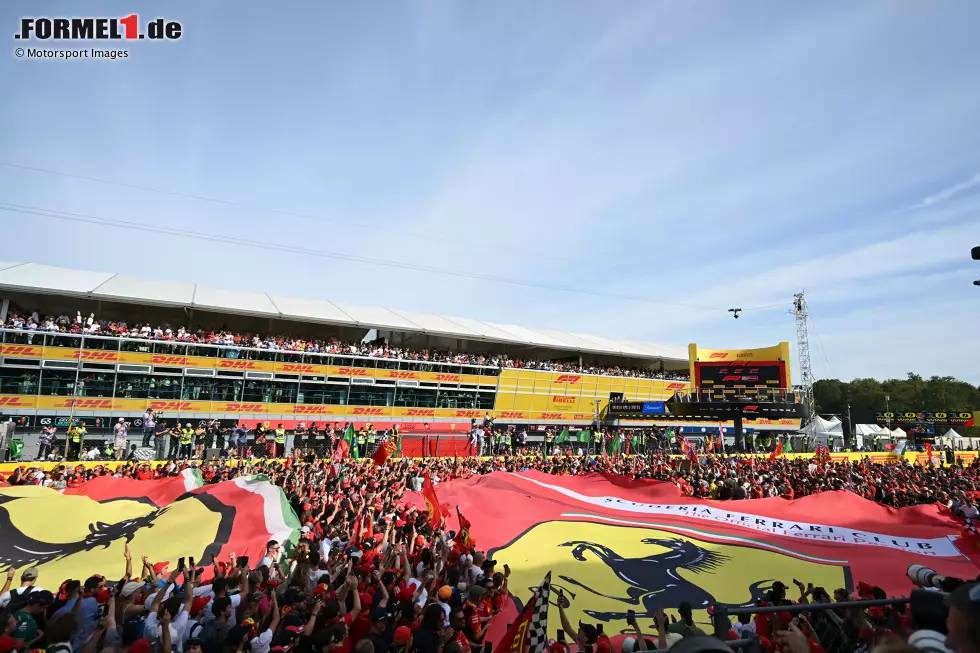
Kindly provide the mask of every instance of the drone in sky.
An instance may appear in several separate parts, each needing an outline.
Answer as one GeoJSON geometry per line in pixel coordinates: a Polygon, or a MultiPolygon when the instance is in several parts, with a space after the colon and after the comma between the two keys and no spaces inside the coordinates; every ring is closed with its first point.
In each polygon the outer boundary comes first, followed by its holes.
{"type": "Polygon", "coordinates": [[[731,308],[727,311],[733,313],[734,320],[735,319],[739,319],[739,313],[743,310],[740,308],[731,308]]]}

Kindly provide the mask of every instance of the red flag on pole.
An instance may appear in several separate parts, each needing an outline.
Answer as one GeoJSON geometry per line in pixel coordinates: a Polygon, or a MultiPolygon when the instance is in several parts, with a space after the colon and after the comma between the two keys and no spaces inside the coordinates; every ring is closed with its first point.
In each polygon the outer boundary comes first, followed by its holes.
{"type": "Polygon", "coordinates": [[[429,523],[434,528],[439,528],[443,517],[442,512],[442,508],[438,500],[435,489],[428,472],[427,472],[424,478],[424,482],[422,491],[422,495],[426,503],[429,523]]]}
{"type": "Polygon", "coordinates": [[[783,444],[782,440],[779,440],[777,445],[775,449],[771,453],[769,459],[770,462],[774,462],[778,456],[783,455],[783,444]]]}
{"type": "Polygon", "coordinates": [[[455,542],[460,549],[460,550],[465,551],[469,549],[470,541],[469,531],[471,527],[471,523],[465,518],[457,505],[457,513],[459,524],[459,529],[454,539],[455,542]]]}
{"type": "Polygon", "coordinates": [[[395,453],[397,446],[393,439],[389,439],[374,453],[373,460],[376,466],[380,466],[384,465],[386,461],[391,455],[395,453]]]}
{"type": "Polygon", "coordinates": [[[341,439],[337,444],[333,458],[335,460],[342,460],[348,457],[350,445],[346,440],[341,439]]]}

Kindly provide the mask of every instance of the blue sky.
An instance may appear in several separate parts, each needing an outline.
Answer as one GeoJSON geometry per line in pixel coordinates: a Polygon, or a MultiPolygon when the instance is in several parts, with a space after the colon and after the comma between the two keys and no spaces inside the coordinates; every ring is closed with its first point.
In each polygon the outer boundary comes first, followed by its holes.
{"type": "MultiPolygon", "coordinates": [[[[304,214],[300,217],[0,166],[0,203],[30,206],[494,275],[718,308],[790,304],[793,293],[805,288],[813,317],[812,356],[817,377],[952,375],[980,384],[979,264],[969,260],[969,247],[980,244],[980,115],[980,4],[966,0],[935,3],[857,2],[452,2],[408,0],[396,3],[168,2],[165,16],[185,26],[180,41],[124,43],[130,57],[117,61],[31,61],[1,55],[0,161],[304,214]]],[[[736,323],[728,313],[570,293],[233,246],[0,211],[4,258],[442,313],[680,345],[695,342],[713,348],[766,345],[796,338],[792,320],[781,308],[746,312],[736,323]]],[[[12,34],[22,15],[37,14],[36,3],[8,2],[0,5],[0,24],[12,34]]],[[[134,4],[86,2],[87,15],[126,16],[134,4]]],[[[77,16],[74,2],[45,2],[46,16],[77,16]]]]}

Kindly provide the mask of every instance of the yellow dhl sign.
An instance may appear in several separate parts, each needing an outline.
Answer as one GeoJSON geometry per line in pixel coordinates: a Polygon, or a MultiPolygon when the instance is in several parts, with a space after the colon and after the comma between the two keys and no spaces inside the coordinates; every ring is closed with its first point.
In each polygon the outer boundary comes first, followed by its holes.
{"type": "MultiPolygon", "coordinates": [[[[589,410],[553,409],[509,409],[498,406],[495,410],[432,408],[352,406],[270,403],[133,399],[50,397],[0,395],[0,410],[6,414],[15,414],[22,410],[51,410],[64,411],[73,409],[85,413],[125,412],[132,416],[139,415],[148,408],[170,415],[202,414],[269,415],[304,417],[351,421],[362,421],[367,418],[401,418],[411,421],[422,422],[432,419],[481,420],[487,412],[495,419],[503,422],[514,421],[589,423],[595,418],[594,412],[589,410]]],[[[784,426],[798,428],[799,420],[779,419],[746,420],[746,426],[784,426]]],[[[648,426],[657,420],[634,422],[641,426],[648,426]]],[[[623,425],[635,424],[628,420],[619,420],[623,425]]]]}
{"type": "MultiPolygon", "coordinates": [[[[688,389],[689,384],[684,381],[560,373],[528,370],[506,369],[501,372],[498,383],[498,408],[500,404],[500,395],[538,395],[588,397],[592,400],[599,398],[607,401],[610,393],[620,392],[629,400],[644,401],[665,400],[673,396],[676,391],[688,389]]],[[[588,410],[595,411],[590,400],[588,410]]]]}
{"type": "Polygon", "coordinates": [[[416,380],[446,383],[496,385],[497,378],[492,376],[382,369],[372,369],[353,366],[334,366],[299,363],[262,361],[114,351],[92,350],[81,350],[70,348],[21,345],[0,345],[0,356],[7,357],[33,358],[90,362],[113,363],[190,368],[235,370],[316,376],[338,376],[364,378],[403,380],[416,380]]]}
{"type": "Polygon", "coordinates": [[[0,395],[0,410],[8,414],[13,414],[20,410],[72,410],[90,412],[126,412],[135,416],[149,408],[168,414],[259,414],[319,417],[357,421],[370,417],[385,418],[407,418],[417,422],[432,419],[482,419],[487,412],[496,419],[517,420],[541,420],[590,421],[593,414],[556,411],[489,411],[473,409],[351,406],[237,402],[130,399],[52,397],[0,395]]]}

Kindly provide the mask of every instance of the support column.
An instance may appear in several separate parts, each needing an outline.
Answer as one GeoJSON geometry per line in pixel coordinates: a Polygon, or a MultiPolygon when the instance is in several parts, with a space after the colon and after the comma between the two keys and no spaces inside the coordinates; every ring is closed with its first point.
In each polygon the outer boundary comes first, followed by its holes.
{"type": "Polygon", "coordinates": [[[9,299],[3,298],[5,299],[0,300],[0,322],[5,322],[9,309],[9,299]]]}

